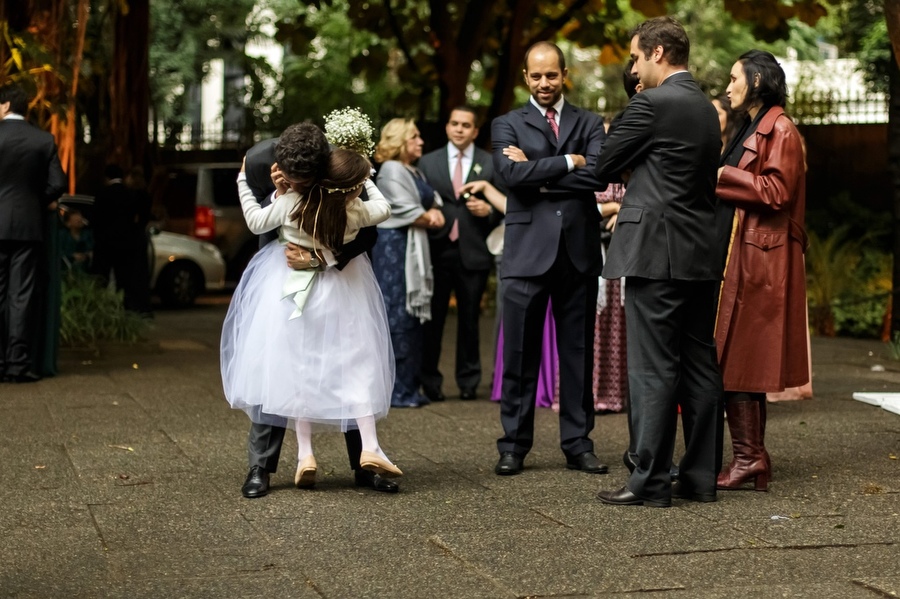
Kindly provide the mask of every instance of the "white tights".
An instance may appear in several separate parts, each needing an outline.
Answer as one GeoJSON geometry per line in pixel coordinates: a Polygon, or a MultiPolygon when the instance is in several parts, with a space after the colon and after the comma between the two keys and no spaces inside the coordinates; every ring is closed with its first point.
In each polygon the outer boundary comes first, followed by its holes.
{"type": "MultiPolygon", "coordinates": [[[[386,460],[389,460],[381,449],[378,441],[374,416],[367,416],[356,420],[357,425],[361,438],[363,451],[373,452],[386,460]]],[[[298,449],[298,461],[313,453],[312,442],[311,426],[309,421],[299,419],[295,421],[295,429],[297,437],[298,449]]]]}

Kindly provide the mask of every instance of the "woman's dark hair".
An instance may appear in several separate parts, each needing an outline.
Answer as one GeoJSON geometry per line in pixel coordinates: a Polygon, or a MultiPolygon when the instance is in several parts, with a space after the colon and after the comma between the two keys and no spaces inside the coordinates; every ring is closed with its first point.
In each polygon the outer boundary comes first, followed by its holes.
{"type": "Polygon", "coordinates": [[[742,65],[743,72],[747,83],[748,92],[746,104],[748,107],[758,100],[766,107],[776,106],[785,107],[787,98],[787,93],[785,73],[773,55],[769,52],[758,50],[751,50],[740,56],[738,60],[742,65]],[[756,82],[758,76],[758,86],[756,82]]]}
{"type": "Polygon", "coordinates": [[[716,98],[726,115],[726,123],[723,135],[726,144],[729,142],[737,130],[739,121],[738,116],[732,108],[727,94],[722,94],[716,98]]]}
{"type": "Polygon", "coordinates": [[[632,73],[634,65],[634,60],[630,58],[625,67],[623,74],[623,83],[624,89],[629,99],[633,97],[637,92],[636,88],[640,81],[639,77],[632,73]]]}
{"type": "Polygon", "coordinates": [[[321,129],[309,121],[289,126],[282,134],[275,145],[275,158],[280,170],[291,179],[313,180],[322,177],[327,166],[330,149],[327,139],[321,129]]]}
{"type": "Polygon", "coordinates": [[[646,20],[633,30],[632,37],[638,36],[638,47],[645,57],[649,56],[657,46],[662,46],[664,56],[669,65],[679,67],[688,65],[690,51],[690,41],[682,25],[672,17],[662,16],[646,20]]]}
{"type": "Polygon", "coordinates": [[[347,223],[346,200],[349,195],[362,187],[370,175],[372,166],[368,159],[356,152],[340,148],[331,151],[325,176],[314,184],[306,196],[298,204],[290,218],[299,222],[301,230],[312,236],[322,245],[335,251],[341,250],[347,223]]]}

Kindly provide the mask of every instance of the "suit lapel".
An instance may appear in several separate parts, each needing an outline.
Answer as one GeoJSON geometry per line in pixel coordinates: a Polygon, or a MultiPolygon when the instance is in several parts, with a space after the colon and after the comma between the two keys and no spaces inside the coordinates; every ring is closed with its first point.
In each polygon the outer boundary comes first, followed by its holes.
{"type": "Polygon", "coordinates": [[[570,135],[575,129],[580,115],[578,109],[567,102],[564,102],[559,128],[559,134],[558,147],[562,148],[570,135]]]}
{"type": "MultiPolygon", "coordinates": [[[[439,152],[438,157],[440,161],[438,170],[441,174],[440,176],[442,180],[440,184],[444,189],[451,190],[451,195],[455,195],[453,193],[452,175],[450,171],[448,147],[445,145],[439,152]]],[[[445,198],[451,201],[456,201],[455,196],[450,198],[445,198]]],[[[438,187],[438,182],[435,182],[435,186],[438,187]]]]}
{"type": "Polygon", "coordinates": [[[557,140],[551,131],[550,126],[546,118],[542,115],[540,111],[529,102],[523,109],[523,117],[527,125],[529,125],[539,130],[551,145],[556,148],[558,144],[557,140]]]}
{"type": "Polygon", "coordinates": [[[483,162],[480,158],[478,148],[473,148],[472,164],[465,182],[469,182],[480,179],[484,168],[483,162]]]}

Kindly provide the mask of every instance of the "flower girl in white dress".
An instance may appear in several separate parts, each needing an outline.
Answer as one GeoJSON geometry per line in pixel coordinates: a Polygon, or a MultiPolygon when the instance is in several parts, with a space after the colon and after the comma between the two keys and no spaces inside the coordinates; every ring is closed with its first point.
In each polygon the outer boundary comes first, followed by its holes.
{"type": "Polygon", "coordinates": [[[394,380],[394,362],[384,302],[367,255],[354,258],[341,271],[330,267],[343,244],[355,238],[360,228],[384,222],[390,215],[390,205],[370,180],[371,163],[359,153],[343,149],[332,150],[326,174],[302,197],[293,191],[277,196],[269,207],[260,207],[245,180],[243,169],[238,178],[242,209],[251,232],[259,234],[281,227],[279,237],[254,255],[233,296],[223,327],[221,346],[221,368],[225,395],[232,407],[245,410],[254,422],[277,424],[287,418],[294,421],[298,442],[298,466],[294,484],[307,489],[315,484],[317,464],[312,452],[312,424],[324,425],[339,429],[358,428],[362,439],[361,466],[383,476],[399,476],[403,473],[386,456],[379,445],[374,422],[388,413],[394,380]],[[316,270],[296,271],[287,266],[282,248],[287,241],[314,250],[324,263],[316,270]],[[358,198],[364,187],[369,198],[365,203],[358,198]]]}

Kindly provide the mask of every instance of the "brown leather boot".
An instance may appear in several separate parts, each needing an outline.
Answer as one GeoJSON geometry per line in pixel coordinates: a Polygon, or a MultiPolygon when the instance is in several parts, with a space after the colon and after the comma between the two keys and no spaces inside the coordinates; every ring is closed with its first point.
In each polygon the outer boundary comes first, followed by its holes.
{"type": "Polygon", "coordinates": [[[767,491],[768,477],[768,469],[765,459],[765,452],[761,438],[761,412],[759,402],[742,398],[730,398],[726,404],[727,421],[732,439],[733,457],[732,461],[717,478],[717,488],[724,490],[739,490],[746,482],[754,482],[755,491],[767,491]]]}
{"type": "Polygon", "coordinates": [[[767,468],[768,478],[769,482],[773,480],[773,475],[771,458],[765,446],[765,437],[767,417],[767,401],[764,394],[760,403],[760,439],[764,455],[767,468]]]}

